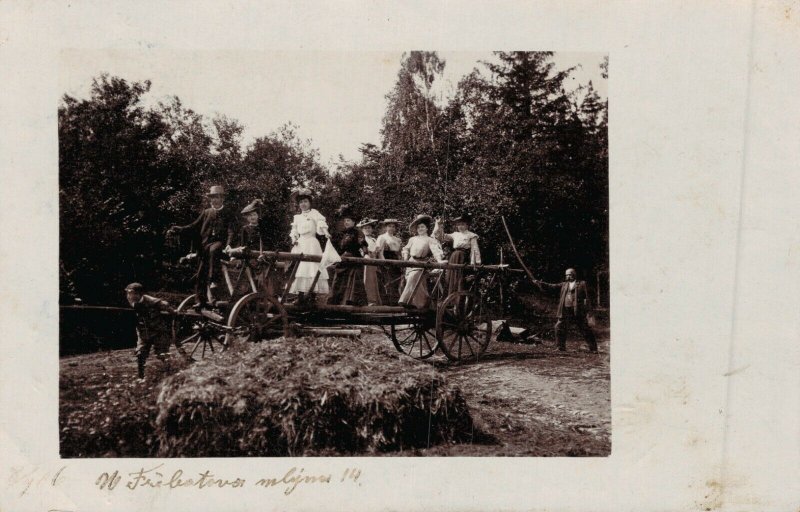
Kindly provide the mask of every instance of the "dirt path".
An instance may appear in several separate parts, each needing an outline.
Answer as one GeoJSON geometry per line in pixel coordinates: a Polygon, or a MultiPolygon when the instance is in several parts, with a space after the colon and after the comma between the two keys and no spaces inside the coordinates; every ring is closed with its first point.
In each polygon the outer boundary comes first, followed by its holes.
{"type": "Polygon", "coordinates": [[[567,352],[558,352],[554,344],[526,345],[493,341],[480,362],[457,365],[435,364],[449,376],[449,380],[460,387],[478,424],[496,440],[495,444],[440,447],[423,450],[421,454],[434,455],[605,456],[611,451],[611,417],[608,331],[599,331],[600,354],[590,354],[579,340],[570,340],[567,352]]]}

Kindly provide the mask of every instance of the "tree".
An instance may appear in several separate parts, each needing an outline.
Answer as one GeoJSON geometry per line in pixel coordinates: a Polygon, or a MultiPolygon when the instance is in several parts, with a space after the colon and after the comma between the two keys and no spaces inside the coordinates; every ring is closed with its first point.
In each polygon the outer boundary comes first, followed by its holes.
{"type": "Polygon", "coordinates": [[[240,203],[245,203],[257,198],[264,200],[263,217],[262,221],[267,228],[267,246],[288,248],[288,240],[289,222],[294,211],[290,199],[292,191],[300,187],[310,187],[321,197],[328,180],[327,172],[318,161],[318,151],[312,148],[310,141],[298,138],[295,125],[287,124],[270,134],[259,138],[247,149],[241,166],[230,176],[230,180],[236,184],[236,191],[240,203]]]}
{"type": "Polygon", "coordinates": [[[159,157],[160,142],[166,134],[166,125],[158,113],[141,107],[141,98],[150,88],[149,81],[129,83],[121,79],[102,75],[93,81],[90,99],[81,101],[66,95],[59,110],[60,260],[64,268],[63,275],[69,275],[75,287],[85,297],[103,299],[118,293],[126,280],[150,278],[157,265],[163,249],[162,233],[166,226],[160,209],[180,184],[180,176],[172,176],[159,157]]]}

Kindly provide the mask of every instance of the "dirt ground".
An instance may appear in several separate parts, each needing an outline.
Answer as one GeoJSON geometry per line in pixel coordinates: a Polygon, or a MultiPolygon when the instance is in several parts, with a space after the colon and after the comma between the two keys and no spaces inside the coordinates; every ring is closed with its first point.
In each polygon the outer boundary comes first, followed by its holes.
{"type": "MultiPolygon", "coordinates": [[[[449,381],[461,388],[477,426],[487,437],[479,444],[442,445],[411,452],[400,452],[387,455],[440,456],[607,456],[611,449],[611,421],[609,355],[609,335],[607,329],[596,329],[600,346],[600,354],[589,354],[580,338],[571,335],[566,353],[557,351],[553,341],[537,345],[518,344],[493,341],[480,361],[453,365],[438,355],[426,362],[447,375],[449,381]]],[[[135,360],[132,349],[61,358],[60,370],[60,411],[62,442],[71,439],[70,429],[85,429],[87,422],[107,420],[108,409],[127,405],[134,410],[156,390],[164,368],[155,358],[150,358],[147,382],[141,384],[135,377],[135,360]],[[93,412],[90,407],[101,409],[93,412]]],[[[125,456],[125,447],[112,447],[111,451],[90,453],[62,445],[62,456],[125,456]]],[[[386,337],[378,333],[364,333],[379,343],[392,344],[386,337]]]]}
{"type": "Polygon", "coordinates": [[[596,329],[600,350],[598,354],[589,353],[581,339],[572,335],[566,352],[559,352],[553,341],[537,345],[516,344],[493,341],[479,362],[457,365],[435,364],[448,375],[450,381],[460,387],[478,424],[495,439],[495,443],[483,445],[436,447],[423,451],[425,455],[558,456],[608,456],[611,450],[611,415],[608,329],[596,329]]]}

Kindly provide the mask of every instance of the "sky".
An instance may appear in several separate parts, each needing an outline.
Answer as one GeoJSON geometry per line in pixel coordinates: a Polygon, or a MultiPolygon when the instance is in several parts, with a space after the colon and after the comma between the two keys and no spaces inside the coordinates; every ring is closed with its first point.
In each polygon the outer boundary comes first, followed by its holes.
{"type": "MultiPolygon", "coordinates": [[[[223,114],[240,122],[244,126],[243,141],[247,146],[256,138],[270,133],[289,121],[298,127],[298,134],[320,151],[320,160],[326,164],[338,161],[340,155],[349,160],[360,158],[358,150],[362,143],[379,144],[381,121],[386,108],[386,95],[394,87],[403,52],[234,51],[71,50],[62,51],[60,75],[62,92],[78,98],[88,97],[93,77],[106,73],[133,81],[151,80],[153,86],[143,101],[152,106],[176,94],[185,106],[209,119],[216,114],[223,114]]],[[[556,52],[553,60],[557,70],[579,65],[568,80],[568,88],[584,85],[591,81],[601,96],[607,97],[607,80],[602,78],[599,66],[605,54],[594,53],[556,52]]],[[[439,51],[438,55],[446,61],[443,82],[435,87],[435,94],[445,101],[453,93],[460,79],[494,55],[490,52],[457,52],[439,51]]]]}

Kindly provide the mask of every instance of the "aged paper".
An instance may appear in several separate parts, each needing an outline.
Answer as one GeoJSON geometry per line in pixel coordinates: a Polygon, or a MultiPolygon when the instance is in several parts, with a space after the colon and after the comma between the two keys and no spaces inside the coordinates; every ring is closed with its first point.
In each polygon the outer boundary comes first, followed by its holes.
{"type": "Polygon", "coordinates": [[[0,510],[114,510],[797,510],[800,505],[800,254],[799,145],[800,7],[791,1],[637,3],[489,2],[379,3],[355,2],[248,3],[4,3],[0,9],[0,67],[3,71],[0,101],[1,236],[0,269],[3,303],[0,327],[0,510]],[[610,54],[610,250],[614,348],[611,352],[613,451],[607,458],[436,458],[116,459],[60,459],[58,443],[58,201],[58,181],[57,104],[63,92],[59,72],[65,50],[134,51],[145,59],[165,51],[396,51],[419,49],[471,51],[510,49],[597,52],[610,54]],[[214,480],[215,485],[148,486],[142,475],[168,480],[179,471],[182,478],[214,480]]]}

